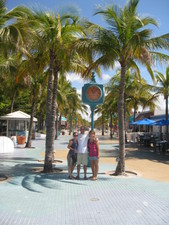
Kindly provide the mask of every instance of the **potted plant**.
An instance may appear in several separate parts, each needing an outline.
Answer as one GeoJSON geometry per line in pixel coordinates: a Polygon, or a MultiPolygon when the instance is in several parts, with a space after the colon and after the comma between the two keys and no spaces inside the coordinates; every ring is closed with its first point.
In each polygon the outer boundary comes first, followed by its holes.
{"type": "Polygon", "coordinates": [[[26,136],[17,136],[17,143],[20,144],[25,144],[26,138],[26,136]]]}

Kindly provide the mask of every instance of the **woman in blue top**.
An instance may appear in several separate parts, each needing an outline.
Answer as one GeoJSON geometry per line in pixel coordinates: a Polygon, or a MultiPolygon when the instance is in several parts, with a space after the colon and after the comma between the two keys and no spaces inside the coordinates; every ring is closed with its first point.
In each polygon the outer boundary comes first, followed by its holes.
{"type": "Polygon", "coordinates": [[[77,158],[77,154],[78,140],[78,136],[77,132],[74,132],[73,135],[73,139],[70,140],[67,149],[68,147],[69,151],[67,157],[68,167],[69,179],[74,179],[74,176],[73,178],[72,173],[76,164],[77,158]]]}

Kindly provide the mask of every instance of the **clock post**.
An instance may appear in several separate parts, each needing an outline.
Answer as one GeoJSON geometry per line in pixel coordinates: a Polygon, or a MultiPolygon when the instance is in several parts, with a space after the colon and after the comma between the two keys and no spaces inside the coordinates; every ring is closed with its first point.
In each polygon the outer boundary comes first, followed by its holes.
{"type": "Polygon", "coordinates": [[[92,72],[92,78],[90,82],[90,83],[85,84],[82,88],[82,99],[83,103],[84,103],[90,106],[91,112],[91,128],[93,131],[94,127],[94,110],[97,105],[102,104],[103,104],[104,100],[104,92],[103,85],[99,84],[96,83],[95,78],[94,72],[92,72]]]}
{"type": "Polygon", "coordinates": [[[94,128],[94,111],[95,107],[90,106],[91,112],[91,130],[95,129],[94,128]]]}

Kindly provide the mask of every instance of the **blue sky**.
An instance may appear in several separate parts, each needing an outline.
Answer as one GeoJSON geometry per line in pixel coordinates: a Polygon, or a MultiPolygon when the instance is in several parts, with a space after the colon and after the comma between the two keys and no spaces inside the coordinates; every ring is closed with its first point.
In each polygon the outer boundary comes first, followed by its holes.
{"type": "MultiPolygon", "coordinates": [[[[126,2],[126,0],[112,0],[114,1],[106,0],[50,0],[6,0],[6,3],[8,10],[20,4],[23,4],[30,7],[37,7],[46,10],[50,10],[54,11],[59,12],[65,7],[74,5],[78,7],[81,16],[86,18],[93,22],[103,26],[106,26],[101,16],[93,16],[96,7],[101,6],[106,6],[107,4],[114,3],[123,6],[126,2]]],[[[169,0],[140,0],[138,10],[139,15],[148,15],[154,18],[158,21],[160,28],[153,28],[155,36],[161,35],[169,32],[169,27],[168,23],[169,19],[169,0]]],[[[106,71],[102,70],[102,79],[97,78],[97,82],[105,84],[114,74],[116,70],[106,71]]],[[[72,83],[79,91],[83,85],[83,80],[76,76],[70,78],[74,81],[72,83]]],[[[145,68],[141,68],[141,75],[149,82],[151,82],[150,76],[147,72],[145,68]]],[[[163,68],[158,66],[154,68],[161,72],[165,73],[166,66],[164,64],[163,68]]]]}

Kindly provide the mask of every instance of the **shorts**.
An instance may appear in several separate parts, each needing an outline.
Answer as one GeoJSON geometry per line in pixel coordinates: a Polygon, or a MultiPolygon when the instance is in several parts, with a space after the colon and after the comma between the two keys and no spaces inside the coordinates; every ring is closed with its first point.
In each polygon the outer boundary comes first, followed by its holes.
{"type": "Polygon", "coordinates": [[[68,154],[67,157],[68,166],[75,166],[76,164],[76,162],[75,164],[72,158],[72,155],[70,154],[68,154]]]}
{"type": "Polygon", "coordinates": [[[89,157],[89,160],[92,161],[97,161],[98,159],[98,157],[97,156],[96,156],[89,157]]]}
{"type": "Polygon", "coordinates": [[[87,166],[88,164],[88,154],[86,153],[87,154],[78,153],[77,156],[77,165],[81,165],[80,164],[87,166]]]}

